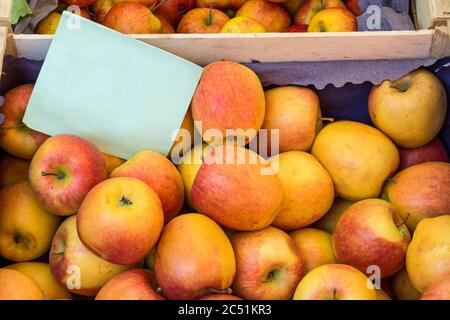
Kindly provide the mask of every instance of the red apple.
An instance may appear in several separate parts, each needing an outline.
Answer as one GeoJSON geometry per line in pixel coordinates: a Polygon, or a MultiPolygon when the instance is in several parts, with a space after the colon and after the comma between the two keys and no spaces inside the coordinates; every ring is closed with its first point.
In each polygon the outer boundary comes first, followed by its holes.
{"type": "Polygon", "coordinates": [[[152,271],[144,269],[139,269],[135,268],[124,272],[117,275],[107,282],[98,293],[95,299],[98,300],[165,300],[157,291],[157,285],[152,271]]]}
{"type": "Polygon", "coordinates": [[[91,143],[79,137],[72,135],[57,135],[46,140],[37,151],[31,162],[29,176],[31,186],[37,198],[43,206],[50,212],[57,215],[66,216],[74,214],[77,212],[86,194],[97,184],[107,178],[107,173],[102,153],[91,143]]]}
{"type": "Polygon", "coordinates": [[[427,162],[449,162],[449,158],[447,150],[445,146],[439,138],[437,138],[425,146],[413,149],[407,149],[399,148],[400,160],[400,164],[398,170],[399,172],[411,166],[427,162]]]}
{"type": "Polygon", "coordinates": [[[136,2],[122,2],[113,6],[106,15],[104,19],[104,25],[119,32],[126,34],[156,34],[161,32],[162,28],[162,23],[152,12],[149,8],[136,2]]]}
{"type": "Polygon", "coordinates": [[[200,300],[242,300],[242,299],[233,295],[223,294],[215,294],[211,295],[205,296],[199,299],[200,300]]]}
{"type": "Polygon", "coordinates": [[[218,33],[223,26],[229,19],[228,15],[219,10],[210,8],[198,8],[191,10],[184,15],[178,25],[177,30],[178,33],[218,33]]]}
{"type": "Polygon", "coordinates": [[[285,32],[291,23],[291,19],[289,13],[283,7],[281,4],[274,3],[264,0],[249,0],[243,4],[241,8],[237,11],[236,16],[248,17],[257,20],[263,24],[268,32],[285,32]]]}
{"type": "Polygon", "coordinates": [[[158,6],[154,11],[155,14],[162,17],[166,20],[175,28],[176,28],[183,17],[188,11],[192,10],[195,6],[195,0],[160,0],[158,6]]]}
{"type": "Polygon", "coordinates": [[[316,15],[320,11],[324,9],[329,8],[337,7],[346,9],[345,4],[340,0],[304,0],[298,8],[295,15],[295,23],[299,25],[304,25],[302,24],[308,25],[315,14],[316,15]]]}
{"type": "Polygon", "coordinates": [[[362,14],[363,13],[361,9],[359,4],[359,0],[344,0],[345,4],[350,11],[356,16],[358,16],[362,14]]]}
{"type": "Polygon", "coordinates": [[[308,28],[308,25],[302,24],[304,25],[292,25],[286,30],[289,32],[307,32],[308,28]]]}
{"type": "Polygon", "coordinates": [[[66,4],[71,5],[80,6],[78,7],[83,8],[87,7],[95,2],[95,0],[63,0],[66,4]]]}

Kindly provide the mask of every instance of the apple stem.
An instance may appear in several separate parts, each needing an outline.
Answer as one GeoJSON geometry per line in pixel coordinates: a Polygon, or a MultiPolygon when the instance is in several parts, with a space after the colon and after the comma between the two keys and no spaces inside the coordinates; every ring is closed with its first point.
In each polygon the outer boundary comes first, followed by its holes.
{"type": "Polygon", "coordinates": [[[225,294],[229,295],[232,294],[232,290],[231,288],[221,289],[208,288],[207,291],[211,292],[209,293],[220,294],[225,294]]]}
{"type": "Polygon", "coordinates": [[[212,11],[215,5],[215,3],[213,2],[210,7],[207,20],[207,24],[209,27],[212,23],[212,11]]]}
{"type": "Polygon", "coordinates": [[[333,118],[327,118],[323,117],[319,119],[323,121],[333,122],[336,120],[333,118]]]}
{"type": "Polygon", "coordinates": [[[42,171],[41,174],[41,176],[55,176],[59,179],[61,180],[65,178],[65,175],[62,173],[61,172],[57,173],[50,173],[42,171]]]}

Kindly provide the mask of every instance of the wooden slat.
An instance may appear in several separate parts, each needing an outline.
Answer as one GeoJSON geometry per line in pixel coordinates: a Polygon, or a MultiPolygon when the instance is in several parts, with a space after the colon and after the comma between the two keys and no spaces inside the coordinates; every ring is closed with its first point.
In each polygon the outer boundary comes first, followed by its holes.
{"type": "Polygon", "coordinates": [[[0,0],[0,25],[3,26],[9,26],[10,24],[10,18],[12,10],[12,1],[14,0],[0,0]]]}
{"type": "MultiPolygon", "coordinates": [[[[8,27],[0,27],[0,75],[2,71],[3,61],[3,59],[6,47],[8,32],[9,31],[8,27]]],[[[1,79],[1,75],[0,77],[1,79]]]]}
{"type": "MultiPolygon", "coordinates": [[[[430,58],[434,30],[424,30],[422,31],[381,32],[327,33],[314,34],[310,33],[297,34],[289,33],[273,34],[269,33],[251,34],[218,34],[186,35],[182,34],[164,35],[136,35],[132,37],[167,51],[198,64],[204,64],[223,59],[245,62],[257,61],[264,62],[299,61],[352,60],[405,59],[417,59],[430,58]]],[[[45,57],[53,37],[42,35],[13,35],[19,56],[41,60],[45,57]]]]}
{"type": "Polygon", "coordinates": [[[433,28],[437,25],[442,25],[446,24],[450,19],[450,0],[426,0],[428,1],[420,0],[415,0],[416,12],[417,12],[418,28],[423,29],[433,28]]]}

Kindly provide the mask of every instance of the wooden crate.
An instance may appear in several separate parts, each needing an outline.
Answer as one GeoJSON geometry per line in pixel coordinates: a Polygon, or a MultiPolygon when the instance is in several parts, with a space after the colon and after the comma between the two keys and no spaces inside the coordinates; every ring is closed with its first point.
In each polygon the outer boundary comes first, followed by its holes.
{"type": "Polygon", "coordinates": [[[9,26],[10,24],[10,18],[12,10],[12,0],[1,0],[0,3],[0,26],[9,26]]]}
{"type": "Polygon", "coordinates": [[[0,71],[2,70],[3,62],[3,57],[5,53],[6,47],[7,39],[9,28],[4,26],[2,28],[0,25],[0,71]]]}
{"type": "Polygon", "coordinates": [[[450,29],[450,24],[446,23],[450,20],[450,0],[415,0],[415,7],[417,15],[417,21],[419,29],[426,29],[433,28],[439,25],[448,26],[450,29]]]}
{"type": "MultiPolygon", "coordinates": [[[[204,64],[223,59],[245,62],[259,61],[266,62],[305,61],[361,60],[396,59],[415,59],[438,58],[450,55],[450,47],[449,32],[445,26],[438,26],[434,29],[413,31],[371,32],[317,33],[269,33],[247,34],[197,34],[129,35],[129,36],[167,51],[198,64],[204,64]]],[[[37,35],[21,34],[14,35],[8,44],[6,53],[37,60],[43,60],[50,45],[53,35],[37,35]]],[[[13,0],[0,0],[8,2],[13,0]]],[[[427,2],[421,0],[417,2],[427,2]]]]}

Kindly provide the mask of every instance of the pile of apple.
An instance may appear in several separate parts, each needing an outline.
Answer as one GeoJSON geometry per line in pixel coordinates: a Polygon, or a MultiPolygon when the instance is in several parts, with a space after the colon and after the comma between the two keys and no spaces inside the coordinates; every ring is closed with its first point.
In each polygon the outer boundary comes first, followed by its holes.
{"type": "Polygon", "coordinates": [[[356,16],[361,14],[358,0],[348,0],[344,2],[340,0],[63,0],[57,9],[39,23],[35,31],[37,33],[54,33],[59,22],[61,12],[65,10],[70,5],[69,10],[123,33],[132,34],[208,33],[246,33],[279,32],[346,32],[357,31],[357,23],[356,16]],[[73,6],[79,6],[80,10],[72,10],[73,6]]]}
{"type": "Polygon", "coordinates": [[[193,146],[191,141],[177,140],[175,146],[188,145],[177,167],[167,156],[145,149],[127,161],[103,154],[91,143],[77,136],[65,134],[50,137],[26,127],[21,121],[34,85],[22,85],[7,92],[2,110],[6,118],[0,130],[0,145],[5,152],[0,161],[0,255],[9,262],[0,271],[0,299],[70,299],[72,294],[103,299],[358,299],[450,299],[450,165],[446,148],[437,137],[444,123],[447,110],[447,99],[444,87],[431,72],[418,70],[396,81],[386,81],[371,90],[368,106],[374,126],[343,120],[334,122],[322,117],[319,98],[312,89],[288,85],[264,91],[256,74],[246,66],[230,61],[219,61],[205,67],[182,126],[192,134],[197,130],[204,142],[193,146]],[[248,148],[263,130],[279,132],[279,143],[268,140],[259,144],[258,151],[248,148]],[[237,134],[220,141],[212,141],[211,131],[226,134],[233,128],[237,134]],[[270,147],[270,157],[262,157],[264,145],[270,147]]]}

